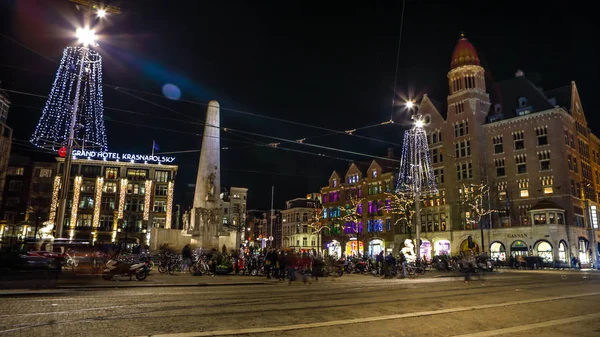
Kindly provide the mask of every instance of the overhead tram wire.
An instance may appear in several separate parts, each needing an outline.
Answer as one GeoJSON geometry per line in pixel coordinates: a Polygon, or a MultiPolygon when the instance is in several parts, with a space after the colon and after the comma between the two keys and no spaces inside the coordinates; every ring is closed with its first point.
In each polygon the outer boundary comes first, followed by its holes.
{"type": "MultiPolygon", "coordinates": [[[[384,159],[392,161],[399,161],[397,160],[384,157],[371,155],[353,151],[335,148],[330,147],[321,145],[306,143],[296,140],[289,139],[261,134],[219,126],[218,128],[223,130],[225,132],[232,131],[240,133],[259,137],[268,138],[285,142],[303,145],[305,146],[318,148],[326,150],[334,151],[356,155],[366,157],[373,158],[384,159]]],[[[162,129],[175,132],[182,133],[190,134],[198,136],[200,134],[196,133],[185,132],[178,130],[171,129],[152,127],[154,126],[145,126],[148,127],[158,129],[162,129]]],[[[189,123],[205,126],[212,126],[205,123],[197,122],[188,122],[179,120],[180,122],[189,123]]],[[[40,97],[45,97],[43,96],[34,94],[19,92],[12,90],[10,92],[33,95],[40,97]]],[[[121,123],[133,125],[144,126],[146,125],[120,121],[121,123]]],[[[113,119],[107,119],[107,121],[116,122],[120,122],[113,119]]],[[[267,144],[275,147],[275,143],[271,143],[267,144]]],[[[310,152],[303,151],[303,153],[308,153],[310,152]]],[[[154,117],[149,115],[147,116],[154,117]]]]}
{"type": "MultiPolygon", "coordinates": [[[[237,134],[235,136],[249,140],[251,142],[219,137],[223,140],[237,142],[251,145],[240,148],[248,148],[257,146],[260,147],[267,147],[293,152],[334,159],[349,162],[353,162],[354,160],[348,158],[344,158],[318,153],[289,148],[267,143],[262,143],[248,137],[237,134]]],[[[116,120],[111,118],[112,119],[106,119],[107,122],[111,122],[148,128],[165,131],[188,134],[189,135],[201,137],[204,134],[183,131],[179,130],[136,123],[116,120]]],[[[200,150],[183,150],[181,151],[175,151],[166,153],[162,152],[159,154],[170,154],[183,153],[200,152],[200,150]]],[[[128,110],[116,109],[126,112],[132,112],[138,114],[145,115],[149,117],[162,118],[162,117],[149,115],[142,113],[128,110]]],[[[25,105],[13,104],[13,106],[17,106],[34,109],[41,109],[41,108],[25,105]]],[[[194,124],[205,125],[197,122],[185,122],[194,124]]],[[[168,118],[171,120],[182,122],[184,121],[168,118]]],[[[233,148],[227,147],[221,149],[229,150],[233,148]]],[[[44,97],[40,95],[30,94],[32,95],[44,97]]]]}
{"type": "MultiPolygon", "coordinates": [[[[234,112],[238,113],[277,121],[321,130],[331,132],[326,136],[338,134],[342,134],[396,146],[401,146],[401,144],[382,140],[375,138],[353,134],[352,132],[363,128],[351,129],[341,131],[294,121],[259,114],[231,108],[220,107],[221,110],[234,112]]],[[[4,34],[0,33],[2,36],[39,56],[58,65],[57,61],[34,50],[12,38],[4,34]]],[[[165,97],[154,93],[151,93],[129,88],[104,83],[104,86],[111,88],[122,93],[126,90],[133,91],[166,99],[165,97]]],[[[158,104],[130,94],[133,97],[149,103],[166,109],[175,113],[181,114],[191,119],[196,120],[191,117],[166,107],[164,107],[158,104]]],[[[209,107],[209,103],[205,103],[188,100],[180,99],[177,101],[209,107]]],[[[375,127],[393,123],[393,119],[388,120],[371,126],[369,127],[375,127]]]]}
{"type": "MultiPolygon", "coordinates": [[[[400,144],[370,137],[354,134],[355,131],[390,124],[394,122],[391,120],[363,127],[341,131],[313,125],[305,123],[259,114],[237,109],[223,107],[219,107],[221,110],[233,112],[252,116],[276,121],[320,130],[330,132],[324,135],[302,138],[300,139],[304,140],[323,137],[338,134],[352,136],[359,138],[397,146],[402,146],[400,144]]],[[[125,92],[122,90],[127,90],[158,97],[163,99],[167,99],[163,96],[158,94],[146,92],[134,89],[120,87],[116,87],[112,85],[105,84],[105,86],[122,89],[119,92],[125,92]]],[[[201,106],[209,107],[210,104],[191,100],[179,99],[178,101],[201,106]]],[[[146,101],[148,100],[142,99],[142,100],[146,101]]]]}

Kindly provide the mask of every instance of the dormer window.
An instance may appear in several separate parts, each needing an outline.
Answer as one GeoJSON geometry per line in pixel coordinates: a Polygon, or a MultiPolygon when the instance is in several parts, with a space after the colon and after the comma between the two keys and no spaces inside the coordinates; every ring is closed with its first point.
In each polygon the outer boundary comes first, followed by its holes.
{"type": "Polygon", "coordinates": [[[355,174],[348,176],[348,183],[351,184],[357,183],[359,180],[359,176],[358,174],[355,174]]]}
{"type": "Polygon", "coordinates": [[[502,112],[502,108],[501,104],[495,104],[494,107],[494,112],[496,113],[500,113],[502,112]]]}
{"type": "Polygon", "coordinates": [[[372,176],[373,178],[377,178],[377,171],[375,170],[372,171],[372,176]]]}
{"type": "Polygon", "coordinates": [[[519,107],[523,107],[527,106],[527,99],[525,97],[521,97],[518,99],[519,105],[519,107]]]}
{"type": "Polygon", "coordinates": [[[337,187],[337,179],[333,179],[332,184],[333,182],[333,187],[337,187]]]}

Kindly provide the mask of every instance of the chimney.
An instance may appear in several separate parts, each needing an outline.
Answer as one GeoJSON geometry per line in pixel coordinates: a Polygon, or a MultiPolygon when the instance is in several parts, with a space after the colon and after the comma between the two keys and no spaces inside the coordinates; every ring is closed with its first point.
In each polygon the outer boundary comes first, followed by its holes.
{"type": "Polygon", "coordinates": [[[524,72],[521,70],[517,70],[517,72],[515,74],[516,77],[522,77],[524,76],[524,72]]]}
{"type": "Polygon", "coordinates": [[[391,159],[394,158],[394,149],[392,148],[388,148],[387,155],[387,157],[391,159]]]}

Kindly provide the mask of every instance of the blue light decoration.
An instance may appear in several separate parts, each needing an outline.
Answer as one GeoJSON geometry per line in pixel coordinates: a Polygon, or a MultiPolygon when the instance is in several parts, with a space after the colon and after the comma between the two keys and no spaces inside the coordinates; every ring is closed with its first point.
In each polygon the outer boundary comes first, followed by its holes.
{"type": "Polygon", "coordinates": [[[41,117],[30,140],[33,145],[54,151],[58,151],[62,147],[66,145],[72,120],[73,103],[77,90],[77,79],[80,67],[83,61],[83,68],[80,95],[75,127],[75,148],[83,148],[91,150],[107,151],[107,140],[103,118],[102,58],[98,53],[87,47],[66,47],[63,52],[63,56],[60,63],[49,95],[41,117]]]}
{"type": "Polygon", "coordinates": [[[417,113],[412,116],[414,123],[412,128],[405,131],[404,136],[402,155],[400,165],[400,170],[396,188],[397,193],[419,194],[428,193],[437,193],[437,188],[431,164],[426,132],[424,126],[428,124],[429,117],[417,113]]]}
{"type": "MultiPolygon", "coordinates": [[[[420,195],[427,193],[437,193],[437,189],[429,155],[429,151],[425,127],[429,122],[431,117],[416,113],[412,115],[414,123],[412,128],[405,131],[399,176],[396,189],[396,194],[404,194],[410,196],[414,199],[414,219],[416,239],[415,242],[418,248],[416,260],[420,260],[421,256],[425,255],[427,248],[420,244],[421,241],[420,236],[421,225],[420,221],[420,195]]],[[[404,246],[408,247],[406,241],[404,246]]],[[[411,218],[408,223],[412,222],[411,218]]]]}

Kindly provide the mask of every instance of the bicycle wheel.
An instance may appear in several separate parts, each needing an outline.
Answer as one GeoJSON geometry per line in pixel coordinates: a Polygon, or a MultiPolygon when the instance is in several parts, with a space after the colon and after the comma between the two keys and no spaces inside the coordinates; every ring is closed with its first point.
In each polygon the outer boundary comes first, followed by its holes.
{"type": "Polygon", "coordinates": [[[159,274],[160,273],[166,273],[167,271],[167,267],[165,265],[161,264],[158,267],[159,274]]]}

